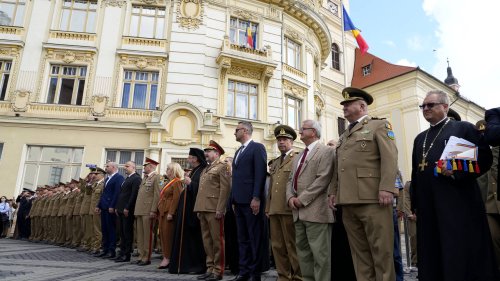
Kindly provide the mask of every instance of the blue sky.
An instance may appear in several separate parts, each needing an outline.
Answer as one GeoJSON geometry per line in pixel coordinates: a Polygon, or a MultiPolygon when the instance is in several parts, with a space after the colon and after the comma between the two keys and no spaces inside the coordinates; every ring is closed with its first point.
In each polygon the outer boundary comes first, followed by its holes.
{"type": "Polygon", "coordinates": [[[500,86],[497,82],[500,78],[500,56],[497,50],[500,40],[498,29],[500,25],[500,1],[492,0],[479,0],[473,1],[455,0],[350,0],[348,12],[353,22],[360,31],[370,48],[369,52],[391,63],[412,66],[417,66],[441,80],[446,78],[447,57],[454,74],[461,86],[460,92],[463,96],[486,108],[500,107],[500,86]]]}

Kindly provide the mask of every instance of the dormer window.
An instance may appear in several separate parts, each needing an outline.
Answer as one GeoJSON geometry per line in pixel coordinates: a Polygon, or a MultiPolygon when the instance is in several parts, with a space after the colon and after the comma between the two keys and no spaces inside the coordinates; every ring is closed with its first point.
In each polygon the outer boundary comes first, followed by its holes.
{"type": "Polygon", "coordinates": [[[371,74],[371,64],[369,64],[364,66],[363,65],[362,70],[363,76],[367,76],[371,74]]]}

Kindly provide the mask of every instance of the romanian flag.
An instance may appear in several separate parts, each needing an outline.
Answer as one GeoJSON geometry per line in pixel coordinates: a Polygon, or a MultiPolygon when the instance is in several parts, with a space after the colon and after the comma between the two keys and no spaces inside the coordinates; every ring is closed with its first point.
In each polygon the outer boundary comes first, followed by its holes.
{"type": "Polygon", "coordinates": [[[252,32],[252,28],[250,24],[249,24],[247,28],[246,35],[247,39],[247,43],[250,48],[255,49],[256,45],[256,36],[255,32],[252,32]]]}
{"type": "Polygon", "coordinates": [[[362,54],[366,52],[369,48],[369,47],[363,38],[360,33],[360,30],[355,27],[346,11],[344,5],[343,8],[343,19],[344,31],[351,31],[357,42],[362,54]]]}

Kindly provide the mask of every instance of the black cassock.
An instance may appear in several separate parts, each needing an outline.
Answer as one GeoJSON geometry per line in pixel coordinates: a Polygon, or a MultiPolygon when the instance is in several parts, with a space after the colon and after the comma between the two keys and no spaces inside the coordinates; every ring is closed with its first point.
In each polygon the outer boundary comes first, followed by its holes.
{"type": "Polygon", "coordinates": [[[500,281],[496,266],[491,237],[485,213],[485,209],[476,180],[480,174],[461,171],[454,171],[454,179],[440,174],[434,176],[434,169],[445,147],[446,142],[453,136],[465,139],[477,145],[479,149],[479,157],[478,162],[481,174],[487,172],[492,162],[491,149],[487,146],[479,133],[471,123],[451,120],[445,125],[446,120],[429,129],[425,149],[426,153],[437,134],[436,139],[426,158],[427,165],[422,172],[420,167],[423,157],[423,147],[426,131],[419,134],[414,141],[412,160],[412,207],[416,210],[417,220],[417,249],[418,255],[419,281],[500,281]],[[438,136],[439,130],[444,127],[438,136]]]}
{"type": "Polygon", "coordinates": [[[193,211],[198,191],[200,176],[205,165],[199,165],[191,172],[191,184],[187,186],[181,194],[177,212],[177,218],[172,251],[169,267],[169,273],[206,273],[206,256],[203,245],[200,223],[196,215],[193,211]],[[182,234],[182,252],[181,249],[181,232],[182,234]],[[179,266],[179,255],[180,257],[180,270],[178,270],[179,266]]]}

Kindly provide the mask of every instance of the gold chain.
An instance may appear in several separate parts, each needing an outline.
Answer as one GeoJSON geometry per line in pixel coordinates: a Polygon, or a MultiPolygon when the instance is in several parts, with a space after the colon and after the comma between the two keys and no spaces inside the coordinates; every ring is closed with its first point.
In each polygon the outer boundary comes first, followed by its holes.
{"type": "Polygon", "coordinates": [[[429,131],[431,129],[427,130],[423,145],[423,149],[422,153],[423,157],[423,161],[425,161],[426,157],[433,146],[433,145],[435,141],[442,131],[443,129],[450,120],[449,117],[447,120],[438,132],[437,134],[431,143],[427,152],[425,152],[425,148],[429,131]]]}

